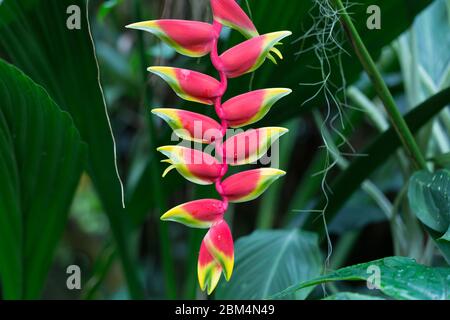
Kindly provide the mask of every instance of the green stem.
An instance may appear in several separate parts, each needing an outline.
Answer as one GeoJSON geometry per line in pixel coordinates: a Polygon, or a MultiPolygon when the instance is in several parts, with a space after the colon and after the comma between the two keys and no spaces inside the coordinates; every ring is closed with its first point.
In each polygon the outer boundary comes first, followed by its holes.
{"type": "Polygon", "coordinates": [[[341,21],[346,32],[359,59],[370,78],[378,95],[382,101],[385,107],[393,126],[397,133],[405,149],[410,156],[416,169],[427,169],[426,162],[414,138],[398,108],[394,99],[376,66],[370,54],[361,38],[348,13],[343,5],[341,0],[333,0],[334,3],[341,17],[341,21]]]}
{"type": "MultiPolygon", "coordinates": [[[[169,299],[177,299],[176,287],[175,266],[171,252],[169,230],[168,225],[158,220],[158,232],[160,247],[162,258],[162,266],[166,289],[166,294],[169,299]]],[[[161,215],[166,208],[167,200],[165,196],[165,193],[156,178],[159,177],[160,167],[156,161],[152,161],[151,169],[152,185],[155,186],[153,193],[156,204],[156,213],[158,217],[161,215]]],[[[143,33],[137,33],[138,41],[138,48],[140,57],[142,74],[142,82],[147,78],[146,67],[146,60],[145,47],[143,37],[143,33]]],[[[149,129],[149,144],[150,150],[156,150],[157,134],[153,120],[149,115],[147,121],[149,129]]],[[[141,1],[135,0],[135,13],[137,21],[141,21],[141,1]]],[[[147,106],[151,104],[151,95],[149,90],[147,90],[145,85],[145,105],[147,106]]]]}

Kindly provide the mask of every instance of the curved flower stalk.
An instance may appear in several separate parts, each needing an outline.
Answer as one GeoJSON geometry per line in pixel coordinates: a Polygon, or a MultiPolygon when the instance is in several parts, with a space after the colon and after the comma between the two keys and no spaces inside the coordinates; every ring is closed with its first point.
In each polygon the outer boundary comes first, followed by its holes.
{"type": "Polygon", "coordinates": [[[263,118],[277,101],[292,92],[288,88],[270,88],[244,93],[223,103],[222,98],[226,91],[228,80],[256,70],[268,59],[276,63],[274,55],[282,59],[281,52],[275,47],[284,38],[292,34],[288,31],[283,31],[260,35],[250,19],[234,0],[211,0],[214,19],[212,24],[194,21],[173,20],[169,19],[139,22],[127,27],[147,31],[155,35],[168,44],[181,54],[192,57],[199,57],[209,54],[213,65],[219,73],[220,81],[212,77],[195,71],[169,67],[151,67],[147,69],[165,80],[178,96],[186,100],[208,105],[214,105],[219,121],[200,114],[184,110],[165,108],[152,109],[153,113],[163,119],[181,139],[214,146],[216,157],[201,151],[179,146],[165,146],[157,149],[168,158],[162,161],[169,164],[163,175],[175,168],[188,181],[202,185],[214,184],[221,199],[203,199],[182,204],[166,212],[160,219],[181,223],[189,227],[209,229],[201,244],[198,261],[198,278],[201,289],[211,294],[219,282],[222,272],[228,282],[232,274],[234,262],[234,248],[232,235],[229,227],[224,218],[229,202],[238,203],[252,200],[260,196],[272,183],[285,174],[284,171],[272,168],[263,168],[245,171],[225,178],[229,165],[236,166],[255,162],[263,156],[274,142],[289,130],[283,128],[271,127],[247,130],[225,139],[228,128],[238,128],[255,123],[263,118]],[[219,55],[217,48],[219,38],[223,25],[230,27],[238,31],[248,39],[219,55]]]}

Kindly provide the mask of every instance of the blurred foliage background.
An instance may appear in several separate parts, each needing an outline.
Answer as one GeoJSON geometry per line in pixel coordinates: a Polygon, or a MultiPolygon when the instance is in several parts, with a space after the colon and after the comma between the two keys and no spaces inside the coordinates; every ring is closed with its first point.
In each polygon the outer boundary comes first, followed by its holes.
{"type": "MultiPolygon", "coordinates": [[[[125,29],[125,25],[138,21],[164,18],[212,21],[208,0],[117,0],[99,1],[37,0],[27,1],[5,0],[0,3],[0,57],[17,68],[0,74],[0,83],[9,95],[0,96],[7,138],[30,128],[20,141],[5,138],[11,149],[2,149],[2,160],[9,164],[6,154],[13,154],[16,177],[10,177],[3,166],[0,194],[17,196],[16,216],[5,199],[0,206],[0,282],[4,298],[87,299],[159,299],[163,298],[206,299],[198,289],[196,270],[198,250],[204,231],[159,221],[159,216],[171,207],[193,199],[216,196],[214,188],[190,185],[175,173],[161,179],[162,169],[156,147],[170,143],[171,129],[150,115],[153,107],[179,107],[210,115],[213,109],[181,101],[163,82],[147,73],[146,68],[153,65],[169,65],[214,74],[209,58],[189,59],[179,55],[152,35],[125,29]],[[43,149],[51,153],[55,145],[65,144],[63,129],[44,129],[50,120],[27,112],[6,112],[10,106],[34,107],[21,98],[29,89],[12,93],[4,86],[22,73],[27,75],[39,95],[49,94],[41,101],[68,113],[79,137],[75,139],[80,151],[79,161],[50,177],[50,172],[62,166],[42,159],[43,149]],[[80,265],[82,272],[82,289],[70,291],[66,288],[67,265],[80,265]],[[81,8],[81,30],[67,30],[68,7],[75,4],[81,8]],[[39,130],[47,132],[52,140],[45,146],[38,144],[43,138],[39,130]],[[122,186],[115,172],[119,172],[123,183],[125,209],[122,205],[122,186]],[[32,171],[25,170],[30,162],[39,163],[32,171]],[[27,151],[20,151],[19,145],[31,146],[27,151]],[[54,181],[67,181],[68,186],[60,186],[54,181]],[[116,160],[111,132],[115,138],[116,160]],[[40,171],[49,173],[39,178],[40,171]],[[59,208],[53,205],[60,198],[59,208]]],[[[426,266],[445,267],[450,251],[448,241],[435,244],[436,235],[419,223],[424,220],[410,209],[407,196],[408,182],[414,170],[390,124],[381,102],[355,55],[330,1],[287,1],[250,0],[239,2],[252,19],[261,34],[277,30],[291,30],[294,34],[282,47],[284,58],[277,67],[267,62],[254,74],[231,80],[226,99],[253,89],[276,87],[293,88],[293,94],[279,102],[259,125],[281,125],[291,130],[280,142],[280,168],[289,173],[256,201],[231,206],[228,215],[236,242],[236,268],[231,283],[219,285],[215,298],[242,299],[265,298],[334,269],[391,256],[409,257],[426,266]]],[[[359,0],[345,3],[355,24],[425,155],[434,168],[446,168],[448,164],[450,115],[445,107],[450,103],[450,1],[446,0],[359,0]],[[381,7],[382,29],[369,31],[366,26],[368,5],[381,7]]],[[[286,292],[285,298],[323,298],[324,290],[334,298],[363,298],[367,291],[362,283],[331,283],[325,287],[301,286],[286,292]]],[[[426,275],[427,270],[408,260],[397,260],[378,263],[384,268],[414,270],[414,276],[426,275]]],[[[413,289],[415,284],[398,281],[390,284],[399,291],[383,291],[383,295],[395,298],[418,297],[398,294],[413,289]]],[[[222,34],[221,51],[243,40],[236,32],[226,29],[222,34]]],[[[419,298],[438,298],[441,288],[430,280],[417,288],[430,294],[419,298]]],[[[443,270],[444,288],[449,285],[443,270]]],[[[450,188],[446,180],[441,188],[450,188]]]]}

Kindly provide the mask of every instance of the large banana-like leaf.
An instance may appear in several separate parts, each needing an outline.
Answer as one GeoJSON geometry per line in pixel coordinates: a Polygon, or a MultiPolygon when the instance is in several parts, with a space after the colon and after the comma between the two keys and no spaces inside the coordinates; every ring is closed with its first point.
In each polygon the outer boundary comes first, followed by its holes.
{"type": "Polygon", "coordinates": [[[139,296],[139,287],[134,264],[129,257],[127,239],[129,221],[126,213],[122,208],[122,198],[120,182],[116,174],[115,156],[111,130],[108,122],[103,98],[98,81],[98,71],[86,16],[86,0],[36,0],[31,4],[26,0],[4,0],[0,6],[0,52],[5,53],[6,59],[16,65],[46,89],[58,104],[62,108],[71,114],[83,140],[88,144],[88,171],[94,183],[105,210],[108,215],[131,292],[135,297],[139,296]],[[75,4],[80,10],[81,29],[67,29],[67,19],[75,12],[66,9],[75,4]],[[2,17],[9,17],[5,21],[2,17]]]}
{"type": "MultiPolygon", "coordinates": [[[[320,273],[322,268],[321,258],[316,235],[295,230],[279,230],[257,231],[250,235],[239,239],[236,243],[236,263],[232,281],[220,285],[217,292],[217,299],[264,299],[293,284],[317,277],[320,273]]],[[[312,289],[310,288],[287,296],[292,299],[305,299],[312,289]]]]}
{"type": "Polygon", "coordinates": [[[64,230],[71,202],[84,165],[86,149],[69,115],[61,110],[44,89],[36,84],[16,68],[0,60],[0,245],[0,278],[4,299],[37,298],[44,284],[48,270],[52,261],[53,252],[64,230]]]}
{"type": "Polygon", "coordinates": [[[294,293],[299,290],[315,285],[327,282],[348,280],[349,281],[367,281],[375,290],[378,285],[378,290],[390,297],[401,300],[448,300],[450,297],[449,291],[450,283],[450,268],[434,268],[418,264],[412,259],[404,257],[390,257],[386,258],[343,268],[309,281],[301,283],[287,289],[272,297],[280,297],[294,293]]]}

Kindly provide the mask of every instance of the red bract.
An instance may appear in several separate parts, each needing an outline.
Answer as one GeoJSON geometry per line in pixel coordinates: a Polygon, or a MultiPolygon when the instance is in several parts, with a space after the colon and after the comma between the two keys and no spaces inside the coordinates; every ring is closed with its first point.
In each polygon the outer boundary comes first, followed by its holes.
{"type": "Polygon", "coordinates": [[[250,201],[260,196],[272,183],[285,174],[285,172],[281,170],[270,168],[261,168],[242,172],[231,176],[224,180],[222,184],[224,194],[230,202],[236,202],[234,203],[250,201]]]}
{"type": "Polygon", "coordinates": [[[217,158],[201,151],[179,146],[165,146],[157,149],[169,158],[162,161],[170,164],[162,176],[174,169],[191,182],[202,184],[214,184],[221,199],[203,199],[182,204],[166,212],[160,219],[174,221],[194,228],[210,228],[201,244],[198,260],[198,277],[200,288],[210,294],[218,284],[222,273],[228,281],[232,274],[234,263],[234,247],[231,231],[224,218],[229,202],[239,202],[250,201],[261,195],[272,183],[286,172],[272,168],[264,168],[246,171],[231,176],[224,180],[229,165],[236,166],[255,162],[265,154],[273,142],[286,133],[288,129],[273,127],[254,129],[239,133],[223,142],[228,127],[236,128],[255,123],[264,117],[278,100],[290,93],[290,89],[279,88],[258,90],[246,93],[233,98],[222,104],[222,98],[227,88],[228,78],[233,78],[257,70],[267,58],[276,63],[273,53],[282,59],[281,52],[274,47],[284,38],[290,35],[289,31],[274,32],[260,36],[253,23],[234,0],[211,0],[214,19],[213,24],[192,21],[174,20],[158,20],[135,23],[128,27],[151,32],[173,47],[180,53],[192,57],[199,57],[210,53],[211,62],[219,73],[220,81],[212,77],[195,71],[169,67],[149,67],[149,71],[159,76],[168,83],[178,96],[186,100],[214,106],[220,122],[200,114],[178,109],[157,108],[152,111],[168,123],[178,136],[183,139],[208,144],[215,143],[212,149],[216,151],[217,158]],[[223,25],[236,29],[249,39],[219,55],[217,45],[223,25]]]}
{"type": "Polygon", "coordinates": [[[170,165],[163,174],[163,178],[171,169],[176,169],[183,177],[192,182],[202,185],[212,184],[221,176],[222,166],[218,161],[218,160],[208,154],[204,153],[200,151],[178,146],[165,146],[157,148],[159,151],[169,158],[163,161],[169,163],[170,165]]]}
{"type": "MultiPolygon", "coordinates": [[[[274,47],[278,42],[292,33],[288,31],[281,31],[259,36],[246,41],[224,52],[220,57],[223,64],[226,75],[230,78],[235,78],[247,73],[252,72],[258,68],[264,63],[265,59],[269,57],[270,51],[275,49],[274,47]]],[[[282,59],[282,55],[276,50],[275,52],[278,54],[280,59],[282,59]]]]}
{"type": "Polygon", "coordinates": [[[228,225],[223,219],[213,225],[205,236],[204,240],[206,247],[209,252],[214,258],[222,268],[226,279],[229,280],[232,274],[233,269],[234,265],[234,248],[232,235],[228,225]]]}
{"type": "Polygon", "coordinates": [[[292,92],[290,89],[280,88],[275,88],[273,89],[268,89],[258,90],[246,93],[233,98],[232,98],[223,104],[223,116],[230,127],[237,128],[251,124],[256,122],[263,118],[269,111],[272,106],[279,100],[292,92]]]}
{"type": "Polygon", "coordinates": [[[258,32],[252,21],[250,19],[236,2],[235,0],[211,0],[211,5],[213,13],[214,20],[221,24],[237,30],[242,33],[245,37],[250,38],[258,36],[258,32]]]}
{"type": "Polygon", "coordinates": [[[147,70],[159,76],[168,83],[178,96],[186,100],[210,105],[214,103],[214,99],[220,95],[221,83],[214,78],[204,74],[190,70],[177,68],[165,67],[151,67],[147,70]]]}
{"type": "Polygon", "coordinates": [[[213,199],[202,199],[204,200],[199,200],[188,202],[173,208],[164,214],[161,218],[161,220],[168,220],[181,223],[194,228],[207,228],[211,227],[213,223],[222,220],[225,209],[222,201],[213,199]]]}
{"type": "Polygon", "coordinates": [[[221,128],[220,124],[214,120],[206,116],[196,113],[183,110],[164,108],[152,109],[152,113],[160,117],[168,123],[169,125],[180,138],[202,143],[210,143],[222,137],[221,128]]]}
{"type": "Polygon", "coordinates": [[[285,128],[273,127],[267,127],[269,128],[250,129],[242,133],[237,134],[225,141],[224,146],[226,150],[226,162],[233,166],[254,163],[262,157],[277,139],[289,131],[285,128]]]}
{"type": "Polygon", "coordinates": [[[146,21],[133,24],[126,26],[129,28],[147,31],[157,36],[166,43],[170,45],[178,52],[184,55],[192,57],[200,57],[208,54],[211,50],[212,43],[214,38],[214,30],[212,25],[207,23],[194,21],[178,20],[165,19],[165,20],[146,21]]]}

